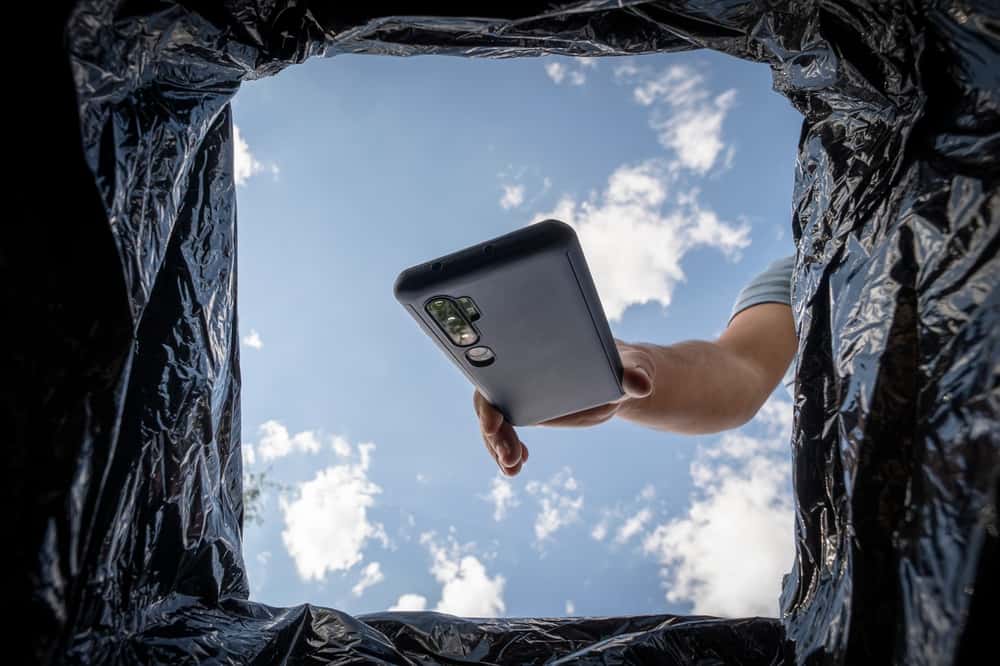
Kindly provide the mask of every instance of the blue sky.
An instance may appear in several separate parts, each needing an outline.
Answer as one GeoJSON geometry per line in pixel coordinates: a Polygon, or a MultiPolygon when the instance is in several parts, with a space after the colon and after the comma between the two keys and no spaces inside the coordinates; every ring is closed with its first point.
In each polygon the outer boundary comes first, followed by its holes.
{"type": "Polygon", "coordinates": [[[616,421],[588,430],[529,428],[520,431],[532,454],[520,477],[502,480],[483,447],[471,405],[472,389],[392,298],[392,281],[403,268],[553,215],[576,227],[617,338],[660,343],[713,338],[724,328],[738,289],[771,261],[792,252],[790,204],[799,115],[771,89],[769,68],[705,52],[636,58],[489,60],[347,56],[306,62],[273,78],[246,84],[235,99],[239,225],[239,311],[243,380],[242,417],[246,467],[281,485],[265,492],[261,522],[246,525],[244,545],[253,598],[276,606],[311,602],[358,614],[404,606],[476,616],[621,615],[659,612],[776,615],[781,576],[792,554],[787,397],[779,391],[755,420],[739,431],[708,437],[675,436],[616,421]]]}

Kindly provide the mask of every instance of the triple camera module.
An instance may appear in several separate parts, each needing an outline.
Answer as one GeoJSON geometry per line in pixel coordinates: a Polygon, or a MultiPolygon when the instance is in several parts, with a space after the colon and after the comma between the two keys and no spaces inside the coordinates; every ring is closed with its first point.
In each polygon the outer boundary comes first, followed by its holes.
{"type": "Polygon", "coordinates": [[[446,296],[439,296],[429,300],[425,306],[426,310],[454,345],[466,348],[465,355],[470,364],[477,367],[484,367],[492,364],[496,356],[488,346],[475,346],[481,337],[472,323],[480,319],[481,313],[472,299],[466,296],[453,299],[446,296]]]}

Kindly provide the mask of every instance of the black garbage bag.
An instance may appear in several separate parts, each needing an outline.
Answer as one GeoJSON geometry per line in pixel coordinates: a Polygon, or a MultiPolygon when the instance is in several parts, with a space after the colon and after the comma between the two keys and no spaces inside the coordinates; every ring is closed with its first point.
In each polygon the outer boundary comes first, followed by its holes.
{"type": "Polygon", "coordinates": [[[6,609],[30,627],[29,655],[34,661],[118,663],[188,662],[443,663],[950,663],[969,658],[985,634],[996,600],[998,478],[1000,474],[1000,193],[1000,11],[996,2],[825,2],[709,1],[477,4],[454,16],[445,4],[289,2],[86,2],[58,14],[24,58],[55,52],[60,62],[44,73],[44,96],[25,100],[23,131],[39,149],[20,165],[40,185],[31,219],[14,223],[29,239],[0,245],[5,310],[11,317],[1,414],[11,430],[4,487],[11,515],[8,550],[15,564],[6,609]],[[357,618],[309,605],[281,610],[249,602],[241,550],[240,378],[236,310],[236,222],[230,100],[243,80],[275,74],[312,56],[351,53],[512,57],[552,53],[598,56],[672,51],[706,47],[771,65],[774,85],[804,115],[795,180],[792,224],[797,247],[793,301],[799,344],[793,436],[797,558],[782,591],[782,618],[733,620],[669,616],[587,619],[462,619],[431,613],[384,613],[357,618]],[[52,120],[31,117],[44,101],[52,120]]]}

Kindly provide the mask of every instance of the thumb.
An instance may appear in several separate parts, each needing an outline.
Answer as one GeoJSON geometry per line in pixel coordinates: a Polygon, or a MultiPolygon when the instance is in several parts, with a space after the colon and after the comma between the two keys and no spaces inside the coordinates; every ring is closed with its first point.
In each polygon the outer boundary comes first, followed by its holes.
{"type": "Polygon", "coordinates": [[[650,356],[642,351],[629,351],[623,353],[621,357],[624,368],[622,380],[622,386],[627,396],[631,398],[643,398],[649,396],[653,390],[654,367],[650,356]]]}

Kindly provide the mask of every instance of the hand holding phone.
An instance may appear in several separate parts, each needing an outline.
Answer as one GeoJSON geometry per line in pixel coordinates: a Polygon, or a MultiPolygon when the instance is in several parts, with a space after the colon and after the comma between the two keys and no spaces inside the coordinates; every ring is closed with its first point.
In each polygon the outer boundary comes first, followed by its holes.
{"type": "MultiPolygon", "coordinates": [[[[540,423],[543,426],[568,427],[586,427],[598,425],[619,414],[630,400],[645,398],[652,393],[655,368],[653,360],[644,349],[616,340],[617,347],[624,366],[622,384],[625,394],[616,401],[540,423]]],[[[487,451],[502,473],[507,476],[518,475],[529,456],[529,450],[514,428],[504,420],[503,415],[487,401],[477,389],[474,393],[473,403],[480,427],[482,438],[487,451]]]]}
{"type": "Polygon", "coordinates": [[[394,295],[447,357],[513,425],[532,425],[618,400],[623,394],[621,361],[575,232],[570,226],[555,220],[547,220],[404,270],[396,280],[394,295]]]}
{"type": "Polygon", "coordinates": [[[516,474],[529,454],[512,427],[523,425],[594,425],[612,417],[623,407],[626,398],[648,394],[653,382],[648,372],[636,369],[632,355],[644,353],[613,339],[576,234],[570,226],[555,220],[547,220],[404,270],[395,281],[395,296],[425,332],[476,387],[475,404],[487,449],[507,475],[516,474]],[[628,373],[623,368],[619,346],[629,358],[628,373]]]}

